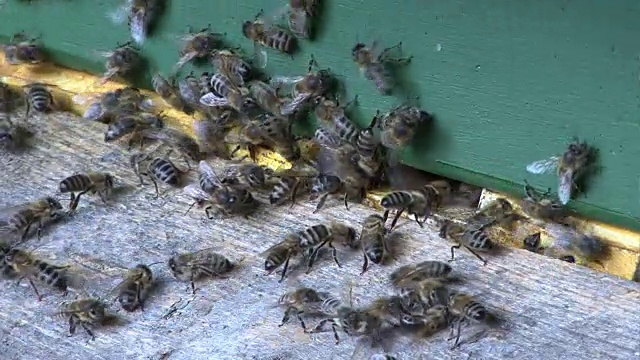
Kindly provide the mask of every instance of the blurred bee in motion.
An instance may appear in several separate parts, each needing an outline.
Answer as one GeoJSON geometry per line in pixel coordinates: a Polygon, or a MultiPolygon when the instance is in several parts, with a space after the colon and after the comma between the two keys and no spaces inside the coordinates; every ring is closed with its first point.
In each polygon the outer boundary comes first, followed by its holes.
{"type": "Polygon", "coordinates": [[[25,241],[33,225],[37,225],[37,236],[39,241],[41,239],[42,231],[45,225],[66,215],[67,213],[63,208],[59,201],[51,197],[46,197],[28,203],[19,205],[15,207],[10,207],[2,210],[2,212],[7,214],[6,223],[7,230],[11,233],[16,234],[20,234],[21,239],[20,242],[25,241]]]}
{"type": "Polygon", "coordinates": [[[29,38],[24,31],[13,35],[8,44],[2,46],[6,62],[11,65],[24,64],[24,63],[35,64],[45,61],[47,56],[45,50],[39,40],[39,38],[29,38]]]}
{"type": "Polygon", "coordinates": [[[256,104],[263,110],[277,117],[288,120],[281,112],[281,105],[283,102],[278,96],[276,90],[271,86],[261,81],[254,80],[249,83],[249,91],[256,104]]]}
{"type": "Polygon", "coordinates": [[[62,291],[66,296],[69,278],[66,273],[66,269],[70,266],[64,266],[54,265],[35,257],[30,253],[24,250],[17,248],[13,248],[6,253],[4,259],[6,264],[12,268],[19,278],[19,280],[27,278],[39,301],[43,300],[34,282],[34,279],[58,290],[62,291]]]}
{"type": "Polygon", "coordinates": [[[160,74],[156,73],[152,78],[152,85],[156,93],[169,105],[177,110],[184,112],[191,115],[194,111],[186,101],[180,96],[179,89],[171,82],[166,79],[160,74]]]}
{"type": "Polygon", "coordinates": [[[314,114],[322,127],[337,134],[340,139],[351,144],[355,143],[357,137],[360,131],[360,129],[358,125],[346,116],[345,110],[357,102],[357,97],[353,100],[341,107],[338,102],[322,97],[315,97],[315,105],[314,114]]]}
{"type": "Polygon", "coordinates": [[[162,0],[127,0],[127,3],[116,10],[108,14],[112,22],[118,24],[123,23],[127,18],[131,36],[135,44],[142,45],[147,37],[149,29],[155,20],[156,16],[160,13],[163,2],[162,0]]]}
{"type": "Polygon", "coordinates": [[[175,278],[181,281],[189,281],[194,295],[196,291],[195,281],[205,277],[220,277],[236,268],[239,263],[243,261],[242,259],[235,263],[231,261],[226,257],[209,249],[204,249],[199,251],[179,254],[172,257],[168,260],[168,266],[175,278]]]}
{"type": "Polygon", "coordinates": [[[174,67],[174,72],[178,71],[183,66],[188,62],[194,59],[199,59],[208,57],[212,53],[214,49],[220,45],[222,34],[214,33],[211,30],[210,26],[209,26],[196,32],[190,31],[190,33],[182,38],[184,43],[179,55],[180,58],[174,67]]]}
{"type": "Polygon", "coordinates": [[[333,86],[334,81],[333,77],[329,71],[325,69],[313,72],[313,67],[318,65],[314,57],[312,55],[309,63],[308,70],[306,75],[289,77],[285,76],[278,76],[274,77],[269,81],[272,87],[279,89],[284,85],[291,85],[291,100],[282,109],[282,115],[289,115],[301,109],[303,105],[307,103],[307,100],[322,96],[328,93],[333,86]]]}
{"type": "Polygon", "coordinates": [[[152,101],[142,94],[139,89],[131,87],[124,87],[122,88],[100,94],[96,97],[83,94],[78,94],[73,96],[72,101],[79,105],[89,105],[83,116],[84,120],[98,121],[106,123],[110,122],[115,115],[127,112],[147,111],[151,110],[152,105],[152,101]]]}
{"type": "Polygon", "coordinates": [[[130,160],[130,164],[135,173],[138,177],[140,181],[140,185],[144,185],[143,176],[148,177],[154,185],[156,194],[156,198],[160,196],[157,181],[176,187],[180,185],[183,171],[179,169],[168,159],[160,157],[151,157],[149,154],[139,153],[131,156],[130,160]]]}
{"type": "Polygon", "coordinates": [[[429,124],[433,119],[432,115],[416,107],[407,105],[401,105],[382,115],[377,114],[377,124],[381,131],[380,136],[380,141],[383,146],[391,151],[389,161],[391,165],[397,164],[400,150],[412,141],[418,128],[422,124],[429,124]]]}
{"type": "Polygon", "coordinates": [[[484,232],[482,227],[478,228],[469,228],[453,222],[449,220],[444,220],[439,232],[440,237],[457,243],[458,244],[451,247],[451,257],[450,262],[454,260],[454,256],[455,250],[464,247],[486,265],[487,261],[482,258],[476,251],[489,252],[495,248],[495,242],[484,232]]]}
{"type": "Polygon", "coordinates": [[[455,342],[451,349],[455,349],[459,344],[462,323],[471,321],[478,322],[486,321],[490,315],[485,307],[471,296],[466,294],[454,292],[450,294],[448,305],[449,312],[457,320],[452,325],[452,334],[453,336],[455,326],[455,342]]]}
{"type": "Polygon", "coordinates": [[[286,308],[284,315],[281,322],[278,327],[284,326],[289,320],[291,315],[295,315],[300,322],[302,328],[306,332],[307,328],[302,315],[312,316],[316,316],[320,315],[329,316],[336,313],[338,308],[342,305],[342,301],[336,297],[327,292],[320,292],[307,287],[302,287],[291,291],[287,292],[279,298],[278,305],[286,308]]]}
{"type": "Polygon", "coordinates": [[[70,205],[69,206],[70,211],[74,211],[77,207],[81,196],[87,193],[94,194],[98,194],[103,202],[107,204],[106,197],[111,194],[114,186],[114,178],[110,173],[96,172],[89,172],[72,175],[60,181],[59,187],[60,193],[71,193],[70,205]]]}
{"type": "Polygon", "coordinates": [[[71,302],[63,302],[59,312],[59,316],[64,316],[69,318],[69,334],[74,336],[77,326],[79,324],[94,341],[95,337],[91,327],[101,325],[107,316],[106,311],[107,305],[100,300],[87,298],[88,299],[82,299],[71,302]]]}
{"type": "Polygon", "coordinates": [[[143,264],[139,264],[133,268],[130,269],[125,273],[123,281],[119,284],[117,286],[115,291],[117,292],[116,298],[124,311],[132,312],[139,308],[144,311],[144,302],[146,299],[149,292],[154,284],[153,274],[149,266],[143,264]]]}
{"type": "Polygon", "coordinates": [[[569,226],[550,222],[543,226],[545,230],[553,240],[551,244],[544,249],[544,255],[570,262],[578,262],[591,261],[598,262],[607,257],[609,252],[608,246],[598,237],[590,234],[583,233],[569,226]]]}
{"type": "Polygon", "coordinates": [[[41,83],[32,83],[24,86],[24,91],[26,95],[26,103],[27,105],[25,117],[29,118],[30,111],[32,110],[38,113],[46,113],[50,111],[58,109],[58,105],[48,87],[52,85],[41,83]]]}
{"type": "Polygon", "coordinates": [[[480,222],[481,226],[485,228],[496,224],[501,226],[508,227],[515,221],[521,219],[520,215],[516,213],[513,207],[509,201],[503,198],[499,198],[490,202],[472,216],[472,220],[480,222]]]}
{"type": "Polygon", "coordinates": [[[391,209],[398,209],[389,229],[393,229],[402,213],[406,210],[409,214],[414,215],[415,220],[421,228],[425,220],[431,215],[432,211],[438,209],[446,198],[451,194],[451,186],[449,182],[445,180],[437,180],[429,183],[419,190],[407,191],[396,191],[388,193],[381,199],[380,204],[385,210],[385,218],[387,218],[388,214],[391,209]],[[420,221],[421,216],[424,220],[420,221]]]}
{"type": "Polygon", "coordinates": [[[362,43],[357,43],[351,50],[353,60],[367,80],[373,81],[380,94],[385,95],[390,95],[394,86],[394,84],[391,73],[387,65],[393,63],[401,65],[406,65],[411,61],[412,57],[396,58],[390,56],[391,51],[396,50],[401,50],[401,42],[391,47],[384,49],[376,56],[377,43],[375,41],[371,48],[362,43]]]}
{"type": "Polygon", "coordinates": [[[264,68],[267,63],[267,54],[261,47],[267,47],[288,54],[293,54],[297,49],[297,41],[295,36],[288,31],[280,27],[269,24],[262,18],[263,13],[262,11],[255,16],[254,21],[245,21],[242,26],[242,34],[248,39],[254,42],[254,56],[259,67],[264,68]]]}
{"type": "Polygon", "coordinates": [[[560,201],[563,205],[568,203],[572,196],[574,189],[582,178],[593,164],[597,155],[597,150],[585,142],[580,142],[576,137],[568,146],[567,150],[561,155],[551,157],[547,159],[535,161],[526,166],[528,172],[535,174],[541,174],[556,170],[559,181],[558,190],[558,196],[560,201]]]}
{"type": "Polygon", "coordinates": [[[139,50],[132,46],[131,42],[120,45],[120,43],[113,51],[103,52],[99,52],[98,54],[106,58],[105,67],[106,70],[98,84],[102,85],[115,76],[122,76],[128,74],[140,64],[142,60],[139,53],[139,50]]]}
{"type": "Polygon", "coordinates": [[[520,203],[522,211],[529,216],[533,218],[545,221],[562,222],[569,215],[567,210],[560,202],[550,198],[551,193],[551,189],[540,195],[536,194],[535,189],[527,183],[525,181],[525,198],[520,203]]]}
{"type": "Polygon", "coordinates": [[[298,195],[310,192],[313,178],[318,173],[313,169],[301,169],[299,170],[289,169],[271,175],[270,178],[277,179],[273,187],[269,196],[270,205],[280,205],[289,200],[291,201],[291,207],[293,207],[298,195]]]}
{"type": "Polygon", "coordinates": [[[361,275],[365,273],[369,265],[369,261],[376,264],[382,264],[385,259],[389,256],[389,251],[386,237],[388,230],[385,228],[386,218],[375,214],[368,216],[364,221],[360,235],[360,243],[361,243],[364,260],[361,275]]]}
{"type": "Polygon", "coordinates": [[[238,54],[229,50],[213,50],[210,56],[211,62],[216,72],[224,74],[228,78],[237,86],[243,86],[245,81],[247,80],[251,73],[251,66],[238,54]]]}
{"type": "Polygon", "coordinates": [[[230,154],[234,154],[243,146],[247,146],[250,157],[255,163],[256,155],[257,146],[264,146],[278,153],[289,162],[295,162],[300,159],[301,153],[300,148],[292,132],[292,122],[273,116],[264,114],[257,119],[250,121],[240,129],[238,133],[229,133],[224,142],[239,144],[230,154]]]}
{"type": "Polygon", "coordinates": [[[241,113],[243,113],[247,96],[249,93],[247,88],[236,86],[231,80],[221,73],[215,73],[210,80],[210,91],[201,96],[199,101],[203,105],[211,107],[229,107],[241,113]]]}
{"type": "Polygon", "coordinates": [[[399,287],[420,282],[426,279],[443,279],[448,277],[452,270],[452,267],[446,263],[438,261],[424,261],[414,264],[401,266],[392,272],[389,277],[391,282],[394,286],[399,287]]]}
{"type": "Polygon", "coordinates": [[[171,152],[175,151],[181,155],[190,170],[191,166],[189,160],[200,161],[202,157],[199,145],[191,137],[180,131],[172,128],[147,127],[141,129],[135,133],[133,141],[138,140],[140,141],[140,146],[144,147],[144,142],[150,140],[159,142],[168,147],[171,152]]]}
{"type": "Polygon", "coordinates": [[[320,0],[289,0],[288,27],[295,36],[305,39],[309,39],[313,37],[313,21],[317,18],[320,5],[320,0]]]}

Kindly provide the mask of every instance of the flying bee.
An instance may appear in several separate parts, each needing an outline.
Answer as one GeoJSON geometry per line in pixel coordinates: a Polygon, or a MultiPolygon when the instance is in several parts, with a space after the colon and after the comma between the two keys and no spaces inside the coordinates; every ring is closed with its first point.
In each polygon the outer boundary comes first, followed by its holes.
{"type": "Polygon", "coordinates": [[[522,211],[529,216],[535,219],[546,220],[556,222],[562,222],[568,215],[567,209],[560,203],[554,199],[550,199],[551,189],[539,196],[538,196],[533,188],[527,183],[525,183],[525,192],[526,196],[520,203],[522,211]]]}
{"type": "Polygon", "coordinates": [[[46,197],[27,203],[5,209],[2,211],[8,213],[8,217],[5,221],[7,224],[7,229],[12,233],[17,234],[21,233],[21,242],[25,240],[33,226],[37,225],[37,234],[38,240],[40,240],[43,227],[52,221],[61,218],[67,214],[58,200],[51,197],[46,197]]]}
{"type": "Polygon", "coordinates": [[[452,270],[452,267],[446,263],[438,261],[425,261],[414,264],[401,266],[392,272],[389,277],[393,285],[397,287],[422,281],[426,279],[439,279],[448,277],[452,270]]]}
{"type": "Polygon", "coordinates": [[[81,196],[87,193],[94,194],[98,194],[103,202],[107,205],[106,197],[112,192],[114,185],[114,178],[110,173],[96,172],[90,172],[85,174],[83,173],[72,175],[60,181],[59,189],[61,193],[71,193],[71,196],[69,208],[71,212],[76,209],[81,196]]]}
{"type": "Polygon", "coordinates": [[[380,140],[382,145],[391,151],[389,162],[394,166],[398,161],[399,151],[413,140],[417,129],[422,124],[429,124],[433,119],[432,115],[414,106],[406,105],[401,105],[382,115],[377,114],[377,126],[381,129],[380,140]]]}
{"type": "Polygon", "coordinates": [[[288,54],[293,54],[297,49],[297,39],[288,31],[280,27],[266,23],[262,17],[263,13],[262,11],[255,16],[254,21],[245,21],[242,26],[242,32],[245,37],[254,42],[255,56],[259,66],[265,68],[267,61],[267,57],[266,52],[260,47],[267,47],[288,54]]]}
{"type": "Polygon", "coordinates": [[[360,235],[360,240],[364,259],[362,271],[360,275],[364,274],[368,268],[370,261],[376,264],[381,264],[388,257],[389,253],[388,245],[386,240],[387,230],[385,227],[386,218],[375,214],[368,216],[364,221],[360,235]]]}
{"type": "Polygon", "coordinates": [[[244,145],[248,148],[251,159],[255,161],[257,146],[263,146],[269,148],[278,153],[289,162],[294,162],[300,159],[301,153],[300,148],[292,132],[292,122],[273,116],[266,114],[257,119],[250,121],[241,128],[238,133],[230,134],[226,138],[226,142],[240,144],[232,151],[232,155],[244,145]]]}
{"type": "Polygon", "coordinates": [[[376,53],[377,42],[374,42],[371,48],[362,43],[357,43],[351,50],[353,60],[359,68],[361,73],[368,80],[373,81],[379,93],[383,95],[390,95],[394,86],[394,82],[388,66],[390,64],[406,65],[411,61],[412,57],[394,58],[390,56],[391,50],[401,50],[401,42],[391,47],[384,49],[377,56],[376,53]]]}
{"type": "Polygon", "coordinates": [[[357,97],[352,101],[341,107],[338,102],[322,97],[315,97],[315,108],[314,112],[318,120],[323,127],[334,132],[344,141],[348,143],[354,143],[360,130],[357,124],[348,118],[345,114],[345,110],[353,104],[357,102],[357,97]]]}
{"type": "Polygon", "coordinates": [[[269,197],[270,204],[275,205],[279,205],[290,199],[292,208],[295,203],[296,195],[308,193],[311,189],[312,180],[314,175],[316,175],[315,170],[309,169],[305,169],[297,170],[289,169],[271,175],[270,178],[274,178],[278,180],[273,187],[269,197]]]}
{"type": "Polygon", "coordinates": [[[69,278],[66,273],[67,266],[54,265],[37,258],[27,251],[17,248],[13,248],[5,254],[5,263],[10,266],[20,279],[27,278],[39,301],[43,300],[34,282],[34,279],[56,289],[63,291],[66,296],[69,278]]]}
{"type": "Polygon", "coordinates": [[[185,64],[191,60],[204,58],[210,55],[216,47],[220,45],[222,34],[215,33],[211,32],[210,26],[196,32],[192,32],[182,38],[184,43],[182,48],[180,51],[180,58],[174,67],[174,72],[178,71],[185,64]]]}
{"type": "Polygon", "coordinates": [[[503,198],[499,198],[490,202],[477,212],[471,219],[480,220],[483,228],[496,224],[507,227],[511,225],[515,221],[522,217],[518,214],[517,214],[509,201],[503,198]]]}
{"type": "Polygon", "coordinates": [[[215,50],[211,52],[211,62],[216,72],[224,74],[233,83],[237,86],[243,86],[245,82],[251,73],[251,69],[248,63],[244,61],[240,55],[228,50],[215,50]]]}
{"type": "Polygon", "coordinates": [[[82,299],[71,302],[64,302],[60,308],[59,315],[69,317],[69,334],[74,335],[77,325],[80,325],[93,340],[95,337],[91,327],[101,325],[107,316],[106,311],[107,305],[100,300],[87,298],[88,299],[82,299]]]}
{"type": "Polygon", "coordinates": [[[139,264],[128,270],[124,275],[124,279],[116,288],[117,294],[116,298],[121,305],[122,309],[128,312],[132,312],[139,308],[144,311],[144,302],[153,285],[154,278],[151,270],[147,265],[139,264]]]}
{"type": "Polygon", "coordinates": [[[3,45],[3,50],[6,62],[11,65],[23,64],[24,63],[35,64],[43,62],[47,56],[45,50],[38,40],[38,38],[29,38],[25,33],[21,32],[13,35],[8,45],[3,45]]]}
{"type": "Polygon", "coordinates": [[[211,249],[204,249],[199,251],[179,254],[172,257],[168,260],[168,265],[171,272],[178,280],[190,282],[193,295],[196,291],[194,282],[204,277],[221,277],[236,268],[243,259],[233,262],[223,255],[215,252],[211,249]]]}
{"type": "Polygon", "coordinates": [[[183,158],[188,167],[191,168],[189,160],[200,161],[202,156],[199,145],[191,137],[180,131],[172,128],[146,127],[136,132],[136,139],[139,139],[141,147],[144,146],[144,141],[147,140],[158,141],[171,149],[169,151],[177,151],[183,158]]]}
{"type": "Polygon", "coordinates": [[[188,114],[193,113],[193,110],[187,102],[180,96],[179,91],[174,84],[166,79],[161,75],[161,74],[157,73],[152,77],[152,85],[155,91],[167,104],[171,106],[177,110],[182,111],[188,114]]]}
{"type": "Polygon", "coordinates": [[[307,75],[290,77],[284,76],[277,76],[271,79],[270,84],[277,89],[284,85],[292,85],[291,96],[292,100],[287,103],[282,109],[282,115],[289,115],[297,111],[310,99],[323,96],[329,91],[333,84],[333,78],[328,70],[318,70],[316,73],[311,70],[318,64],[312,55],[309,63],[307,75]]]}
{"type": "Polygon", "coordinates": [[[108,80],[117,75],[121,76],[129,73],[141,63],[141,58],[138,49],[134,48],[130,42],[117,46],[114,50],[106,52],[101,52],[98,54],[106,58],[105,67],[106,70],[99,82],[100,86],[108,81],[108,80]]]}
{"type": "Polygon", "coordinates": [[[439,236],[441,237],[457,243],[458,244],[451,247],[451,257],[450,262],[454,260],[454,255],[455,249],[465,248],[486,265],[487,261],[482,258],[476,251],[489,252],[495,248],[495,244],[493,240],[486,235],[482,228],[469,228],[453,222],[449,220],[444,220],[439,232],[439,236]]]}
{"type": "Polygon", "coordinates": [[[221,73],[215,73],[210,80],[210,91],[200,97],[200,104],[211,107],[229,107],[241,113],[243,112],[245,103],[249,90],[243,87],[239,87],[232,83],[231,80],[221,73]]]}
{"type": "Polygon", "coordinates": [[[278,305],[286,308],[281,324],[277,325],[280,327],[285,325],[289,320],[292,314],[296,315],[304,331],[308,331],[302,316],[305,315],[315,316],[320,315],[329,316],[335,313],[342,303],[340,299],[326,292],[320,292],[307,287],[302,287],[291,291],[287,292],[279,298],[278,305]]]}
{"type": "Polygon", "coordinates": [[[252,97],[261,109],[275,116],[285,119],[287,118],[282,114],[281,109],[282,100],[278,96],[275,89],[262,81],[254,80],[249,83],[249,90],[252,97]]]}
{"type": "Polygon", "coordinates": [[[156,197],[160,197],[157,181],[167,184],[174,187],[179,186],[181,179],[182,171],[175,166],[170,160],[160,157],[153,158],[147,154],[139,153],[131,156],[130,160],[130,164],[140,181],[140,185],[145,185],[142,176],[148,177],[154,185],[156,193],[156,197]],[[143,168],[143,164],[147,164],[146,168],[143,168]]]}
{"type": "Polygon", "coordinates": [[[117,24],[123,23],[127,19],[131,36],[135,43],[139,45],[143,44],[147,37],[150,26],[155,21],[157,16],[160,12],[163,4],[163,0],[127,0],[127,3],[109,14],[111,21],[117,24]]]}
{"type": "Polygon", "coordinates": [[[549,256],[570,262],[583,261],[599,261],[608,256],[609,248],[603,241],[594,235],[583,233],[571,227],[564,225],[550,222],[545,225],[544,229],[553,240],[551,244],[545,247],[544,254],[549,256]]]}
{"type": "Polygon", "coordinates": [[[419,190],[407,191],[395,191],[387,194],[380,200],[380,205],[386,209],[386,217],[391,209],[398,209],[391,225],[390,229],[394,228],[400,216],[405,210],[410,214],[414,215],[415,220],[422,228],[425,220],[431,215],[432,211],[439,208],[445,197],[449,196],[451,192],[451,186],[449,182],[444,180],[437,180],[429,183],[419,190]],[[420,216],[425,219],[420,221],[420,216]]]}
{"type": "Polygon", "coordinates": [[[306,273],[309,274],[320,249],[326,245],[332,250],[332,255],[335,262],[340,268],[341,266],[337,258],[337,251],[334,245],[334,242],[346,244],[352,243],[356,237],[356,230],[350,226],[337,222],[333,221],[328,224],[320,224],[309,227],[304,230],[288,234],[285,241],[297,241],[299,248],[304,249],[313,248],[308,261],[308,267],[306,273]]]}
{"type": "Polygon", "coordinates": [[[490,315],[485,307],[471,296],[466,294],[453,292],[450,295],[448,303],[448,308],[452,316],[456,319],[455,324],[452,324],[452,335],[453,333],[453,325],[456,329],[456,339],[452,348],[453,349],[459,345],[461,326],[463,322],[468,322],[472,321],[479,322],[487,320],[490,315]]]}
{"type": "Polygon", "coordinates": [[[576,137],[568,146],[567,150],[561,155],[548,158],[549,159],[535,161],[526,166],[528,172],[535,174],[541,174],[556,170],[559,181],[558,188],[558,196],[560,201],[563,205],[568,203],[571,198],[576,185],[586,173],[596,159],[597,150],[585,142],[580,142],[576,137]]]}

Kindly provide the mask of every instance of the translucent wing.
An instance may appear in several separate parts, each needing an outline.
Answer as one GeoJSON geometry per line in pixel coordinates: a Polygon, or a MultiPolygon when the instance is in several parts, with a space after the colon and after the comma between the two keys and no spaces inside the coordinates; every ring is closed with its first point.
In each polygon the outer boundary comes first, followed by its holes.
{"type": "Polygon", "coordinates": [[[99,101],[102,94],[100,93],[80,93],[73,96],[72,97],[72,101],[76,104],[84,106],[88,105],[93,102],[99,101]]]}
{"type": "Polygon", "coordinates": [[[309,94],[305,93],[299,93],[298,95],[289,102],[285,104],[281,107],[281,114],[284,115],[289,115],[293,113],[309,98],[309,94]]]}
{"type": "Polygon", "coordinates": [[[197,201],[204,201],[210,199],[210,195],[206,192],[200,188],[198,184],[189,184],[183,188],[183,192],[188,196],[197,201]]]}
{"type": "Polygon", "coordinates": [[[266,51],[263,46],[256,42],[254,42],[254,47],[253,62],[257,68],[263,69],[266,68],[268,60],[268,56],[266,51]]]}
{"type": "Polygon", "coordinates": [[[275,88],[279,87],[283,85],[291,85],[301,81],[304,80],[304,76],[296,76],[292,77],[284,76],[275,76],[270,79],[269,83],[271,86],[275,88]]]}
{"type": "Polygon", "coordinates": [[[571,198],[572,193],[573,185],[574,172],[570,169],[566,168],[559,174],[558,195],[559,200],[563,204],[567,204],[571,198]]]}
{"type": "Polygon", "coordinates": [[[107,18],[114,24],[119,25],[124,23],[128,18],[128,17],[130,10],[130,4],[126,4],[119,7],[114,10],[107,13],[107,18]]]}
{"type": "Polygon", "coordinates": [[[214,170],[209,163],[203,160],[202,159],[199,163],[199,169],[200,173],[201,173],[207,177],[213,179],[218,179],[218,177],[214,170]]]}
{"type": "Polygon", "coordinates": [[[195,58],[197,54],[197,52],[193,51],[187,53],[180,58],[174,66],[173,71],[176,72],[187,63],[195,58]]]}
{"type": "Polygon", "coordinates": [[[204,94],[200,99],[200,103],[204,105],[214,107],[225,106],[229,105],[229,101],[225,98],[224,97],[220,97],[217,95],[211,92],[204,94]]]}
{"type": "Polygon", "coordinates": [[[142,9],[137,9],[139,10],[132,14],[130,22],[130,30],[132,38],[136,44],[140,44],[144,43],[147,35],[147,29],[148,19],[150,15],[146,10],[142,9]]]}
{"type": "Polygon", "coordinates": [[[531,173],[536,174],[541,174],[550,172],[556,169],[558,164],[559,159],[558,155],[550,158],[542,160],[535,161],[526,166],[526,170],[531,173]]]}
{"type": "Polygon", "coordinates": [[[90,120],[92,121],[100,119],[104,116],[105,112],[105,110],[102,106],[100,102],[95,102],[90,105],[85,111],[82,116],[84,120],[90,120]]]}

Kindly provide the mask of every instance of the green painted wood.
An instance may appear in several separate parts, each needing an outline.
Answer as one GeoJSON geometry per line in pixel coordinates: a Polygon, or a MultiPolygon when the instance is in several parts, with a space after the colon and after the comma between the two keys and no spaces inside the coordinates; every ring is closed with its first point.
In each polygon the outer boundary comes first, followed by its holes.
{"type": "MultiPolygon", "coordinates": [[[[590,182],[587,197],[581,196],[570,205],[586,216],[640,230],[640,148],[637,144],[640,134],[639,106],[640,28],[640,3],[633,0],[606,1],[602,0],[564,1],[453,0],[449,1],[335,0],[326,2],[322,16],[323,25],[315,42],[302,42],[302,50],[294,59],[269,51],[268,74],[304,73],[310,52],[314,54],[322,67],[329,67],[345,80],[349,96],[359,95],[360,104],[354,119],[365,125],[377,109],[386,110],[403,100],[403,95],[387,97],[378,96],[372,84],[361,77],[350,58],[350,50],[357,39],[368,41],[378,39],[387,46],[403,41],[404,52],[415,57],[403,75],[408,86],[420,95],[422,106],[438,117],[434,127],[420,135],[416,145],[405,151],[404,162],[419,168],[497,190],[519,194],[524,178],[541,188],[556,186],[555,176],[528,175],[525,169],[527,163],[561,152],[575,135],[599,147],[603,171],[590,182]]],[[[113,26],[105,15],[122,2],[64,1],[47,0],[25,4],[9,0],[0,11],[0,34],[4,39],[20,29],[40,35],[53,51],[54,60],[63,65],[98,73],[102,71],[102,60],[93,52],[107,50],[129,38],[126,26],[113,26]]],[[[210,23],[216,32],[226,32],[228,43],[242,46],[249,54],[253,46],[240,34],[241,22],[250,19],[262,8],[268,13],[285,3],[265,0],[204,2],[196,0],[170,1],[156,31],[142,49],[152,68],[167,72],[176,61],[179,44],[175,39],[191,25],[198,29],[210,23]]],[[[147,85],[149,75],[144,72],[135,83],[147,85]]]]}

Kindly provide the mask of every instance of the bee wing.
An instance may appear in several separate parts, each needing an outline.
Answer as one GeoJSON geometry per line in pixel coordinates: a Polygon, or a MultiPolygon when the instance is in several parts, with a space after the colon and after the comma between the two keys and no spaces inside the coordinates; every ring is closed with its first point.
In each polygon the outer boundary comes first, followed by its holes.
{"type": "Polygon", "coordinates": [[[119,25],[124,23],[128,18],[128,16],[130,12],[131,6],[127,0],[127,4],[122,5],[117,8],[114,10],[110,11],[106,14],[108,19],[114,24],[119,25]]]}
{"type": "Polygon", "coordinates": [[[558,196],[559,199],[562,204],[565,205],[568,203],[571,198],[573,186],[573,182],[574,174],[573,170],[567,168],[562,171],[559,175],[558,196]]]}
{"type": "Polygon", "coordinates": [[[542,160],[535,161],[527,165],[526,170],[531,173],[536,174],[540,174],[547,173],[556,169],[558,164],[559,159],[558,155],[550,158],[542,160]]]}
{"type": "Polygon", "coordinates": [[[73,96],[72,97],[72,102],[78,105],[85,106],[95,102],[99,102],[102,94],[100,93],[80,93],[73,96]]]}
{"type": "Polygon", "coordinates": [[[292,100],[285,104],[281,107],[281,114],[284,115],[289,115],[296,111],[304,101],[305,101],[309,98],[309,94],[305,93],[299,93],[292,100]]]}
{"type": "Polygon", "coordinates": [[[192,60],[194,59],[197,54],[197,52],[191,52],[187,53],[180,58],[174,66],[173,71],[176,72],[187,63],[192,60]]]}
{"type": "Polygon", "coordinates": [[[304,80],[304,76],[275,76],[269,80],[269,84],[273,87],[275,88],[279,87],[283,85],[291,85],[301,81],[304,80]]]}
{"type": "Polygon", "coordinates": [[[229,101],[226,98],[220,97],[215,94],[211,92],[205,94],[199,99],[200,103],[207,106],[216,107],[225,106],[229,105],[229,101]]]}
{"type": "Polygon", "coordinates": [[[207,162],[203,160],[202,159],[199,163],[198,167],[200,172],[210,178],[215,179],[219,179],[215,171],[211,165],[207,162]]]}
{"type": "Polygon", "coordinates": [[[205,200],[210,199],[210,195],[206,192],[200,188],[198,184],[189,184],[183,188],[183,192],[190,197],[195,200],[205,200]]]}
{"type": "Polygon", "coordinates": [[[130,20],[130,32],[132,38],[136,44],[143,44],[147,36],[147,27],[151,14],[149,14],[147,10],[142,8],[132,13],[130,20]]]}
{"type": "Polygon", "coordinates": [[[268,60],[268,56],[266,51],[262,45],[256,42],[254,42],[254,50],[253,59],[252,59],[255,66],[261,69],[262,69],[266,68],[268,60]]]}

